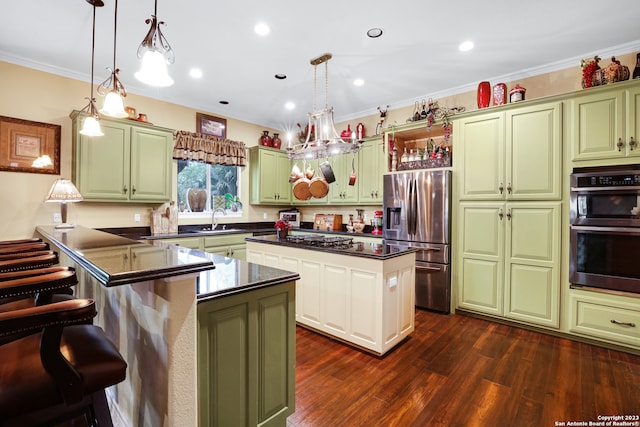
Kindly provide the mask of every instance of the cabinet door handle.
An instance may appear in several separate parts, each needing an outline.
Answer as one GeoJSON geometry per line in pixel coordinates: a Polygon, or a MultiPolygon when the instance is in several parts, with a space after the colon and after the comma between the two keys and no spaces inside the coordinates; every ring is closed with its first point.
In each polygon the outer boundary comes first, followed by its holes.
{"type": "Polygon", "coordinates": [[[375,198],[378,198],[378,192],[376,189],[375,194],[375,198]]]}
{"type": "Polygon", "coordinates": [[[135,194],[136,193],[136,189],[134,184],[132,187],[132,194],[135,194]]]}
{"type": "Polygon", "coordinates": [[[631,322],[621,322],[614,319],[611,319],[611,323],[618,325],[630,327],[634,327],[636,326],[635,323],[631,322]]]}
{"type": "Polygon", "coordinates": [[[507,211],[506,218],[507,216],[507,220],[510,220],[511,218],[511,211],[509,208],[507,211]]]}
{"type": "Polygon", "coordinates": [[[128,188],[126,184],[125,184],[123,188],[123,194],[127,194],[128,190],[128,188]]]}
{"type": "Polygon", "coordinates": [[[511,194],[512,190],[512,187],[510,183],[508,183],[507,186],[507,193],[510,194],[511,194]]]}
{"type": "Polygon", "coordinates": [[[375,192],[371,191],[371,197],[374,198],[374,193],[375,192]]]}
{"type": "Polygon", "coordinates": [[[618,151],[622,151],[620,150],[624,147],[625,143],[622,140],[622,138],[619,138],[619,139],[616,145],[617,145],[618,149],[618,151]]]}
{"type": "Polygon", "coordinates": [[[630,148],[631,151],[633,151],[635,146],[637,145],[637,143],[632,136],[631,136],[628,144],[630,148]]]}
{"type": "Polygon", "coordinates": [[[503,210],[501,209],[499,209],[498,212],[499,219],[502,220],[504,215],[503,212],[503,210]]]}
{"type": "Polygon", "coordinates": [[[503,194],[504,187],[502,182],[500,182],[499,186],[499,190],[500,194],[503,194]]]}

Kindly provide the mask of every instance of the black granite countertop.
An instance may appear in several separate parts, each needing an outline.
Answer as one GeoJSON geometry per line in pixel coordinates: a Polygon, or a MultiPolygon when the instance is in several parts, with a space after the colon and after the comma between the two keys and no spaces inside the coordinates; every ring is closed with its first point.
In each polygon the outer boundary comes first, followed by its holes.
{"type": "Polygon", "coordinates": [[[51,226],[38,226],[35,234],[50,242],[107,287],[123,285],[175,276],[198,273],[197,296],[198,302],[299,279],[299,274],[186,248],[170,245],[157,240],[145,242],[78,226],[72,229],[59,230],[51,226]]]}
{"type": "MultiPolygon", "coordinates": [[[[416,248],[399,246],[393,246],[385,244],[383,240],[379,243],[371,243],[355,242],[351,247],[345,248],[338,248],[315,246],[310,246],[285,240],[286,239],[279,239],[273,235],[261,236],[246,237],[245,241],[298,248],[300,249],[339,254],[343,255],[369,258],[373,259],[384,260],[407,254],[416,252],[416,248]]],[[[311,230],[301,230],[305,232],[311,230]]]]}

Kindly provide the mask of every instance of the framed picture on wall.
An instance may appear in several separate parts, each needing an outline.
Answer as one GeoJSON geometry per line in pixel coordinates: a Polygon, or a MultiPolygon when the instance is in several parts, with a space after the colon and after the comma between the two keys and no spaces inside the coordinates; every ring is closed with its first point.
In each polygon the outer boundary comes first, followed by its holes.
{"type": "Polygon", "coordinates": [[[196,131],[199,133],[213,136],[221,138],[226,138],[226,119],[216,117],[208,115],[201,113],[196,113],[196,131]]]}
{"type": "Polygon", "coordinates": [[[37,122],[22,119],[0,116],[0,171],[7,171],[50,174],[60,175],[60,149],[61,129],[60,125],[37,122]]]}

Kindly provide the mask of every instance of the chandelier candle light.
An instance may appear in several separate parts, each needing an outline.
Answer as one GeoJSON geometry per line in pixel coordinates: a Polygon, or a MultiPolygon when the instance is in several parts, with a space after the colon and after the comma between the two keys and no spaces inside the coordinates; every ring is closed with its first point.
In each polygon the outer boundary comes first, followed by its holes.
{"type": "Polygon", "coordinates": [[[128,113],[125,111],[123,98],[126,97],[126,90],[117,75],[120,70],[116,66],[117,23],[118,4],[118,0],[115,0],[114,23],[114,35],[113,58],[113,68],[107,68],[110,72],[110,76],[103,82],[99,85],[97,90],[100,95],[105,97],[103,107],[99,112],[103,115],[118,118],[123,118],[128,117],[128,113]]]}
{"type": "Polygon", "coordinates": [[[171,47],[161,31],[160,25],[165,25],[165,21],[158,21],[157,16],[157,0],[155,0],[155,4],[154,13],[151,18],[146,20],[145,23],[151,24],[148,32],[138,48],[137,55],[142,61],[141,70],[135,73],[135,77],[140,81],[151,86],[162,87],[170,86],[175,82],[168,74],[167,64],[174,64],[175,58],[174,53],[171,47]]]}
{"type": "Polygon", "coordinates": [[[80,131],[81,134],[87,136],[103,136],[104,134],[101,130],[99,122],[100,118],[95,104],[94,91],[94,67],[95,45],[95,31],[96,11],[96,7],[101,7],[105,5],[101,0],[87,0],[93,7],[92,39],[91,64],[91,91],[88,105],[84,107],[81,111],[88,114],[83,123],[83,127],[80,131]]]}
{"type": "Polygon", "coordinates": [[[292,145],[290,138],[287,150],[287,154],[290,159],[320,159],[343,154],[351,153],[355,153],[359,150],[361,141],[356,141],[355,132],[346,141],[340,138],[335,128],[333,114],[333,108],[328,106],[328,61],[332,58],[332,54],[326,53],[318,57],[313,59],[309,62],[314,66],[314,89],[313,112],[308,114],[308,120],[307,133],[305,142],[292,145]],[[325,105],[323,109],[316,109],[317,73],[317,66],[323,63],[325,64],[325,105]]]}

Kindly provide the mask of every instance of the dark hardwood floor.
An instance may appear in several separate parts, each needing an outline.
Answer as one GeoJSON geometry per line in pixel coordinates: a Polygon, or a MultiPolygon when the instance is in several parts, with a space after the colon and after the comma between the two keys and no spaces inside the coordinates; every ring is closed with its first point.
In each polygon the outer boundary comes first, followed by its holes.
{"type": "Polygon", "coordinates": [[[363,426],[466,426],[498,427],[525,426],[540,427],[565,425],[570,421],[597,422],[599,416],[623,415],[640,416],[640,356],[590,345],[462,315],[442,315],[416,310],[416,331],[395,350],[383,357],[377,357],[297,326],[296,412],[288,418],[288,427],[363,426]]]}

